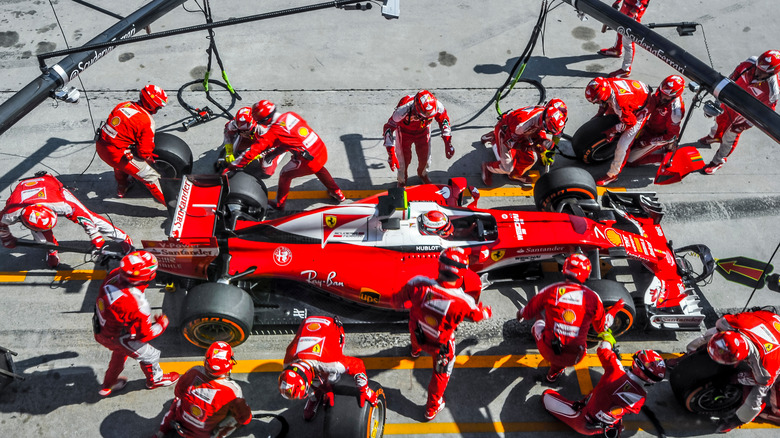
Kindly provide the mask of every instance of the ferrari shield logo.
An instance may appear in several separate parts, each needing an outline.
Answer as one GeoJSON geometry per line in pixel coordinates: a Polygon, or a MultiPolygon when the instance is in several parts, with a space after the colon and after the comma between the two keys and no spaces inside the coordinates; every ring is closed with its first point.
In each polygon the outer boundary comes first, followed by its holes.
{"type": "Polygon", "coordinates": [[[764,346],[765,352],[768,353],[775,349],[776,345],[775,345],[771,343],[765,343],[764,346]]]}
{"type": "Polygon", "coordinates": [[[506,252],[505,250],[498,250],[491,252],[490,256],[492,260],[497,262],[503,258],[506,252]]]}
{"type": "Polygon", "coordinates": [[[332,215],[325,215],[324,220],[325,224],[330,228],[335,228],[336,224],[337,224],[337,220],[336,216],[332,215]]]}

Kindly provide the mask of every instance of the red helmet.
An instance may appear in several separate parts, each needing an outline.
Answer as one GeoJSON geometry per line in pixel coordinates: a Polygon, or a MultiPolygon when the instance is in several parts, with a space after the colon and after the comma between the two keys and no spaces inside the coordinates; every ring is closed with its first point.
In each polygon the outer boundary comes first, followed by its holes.
{"type": "Polygon", "coordinates": [[[205,370],[208,375],[214,377],[221,377],[226,375],[231,371],[235,361],[232,348],[229,344],[223,341],[216,341],[209,347],[206,353],[204,363],[205,370]]]}
{"type": "Polygon", "coordinates": [[[448,216],[445,214],[437,210],[432,210],[420,216],[419,225],[419,229],[422,234],[431,235],[439,235],[445,238],[450,236],[453,231],[453,226],[448,216]]]}
{"type": "Polygon", "coordinates": [[[248,107],[242,107],[237,113],[234,119],[236,126],[239,131],[250,131],[254,129],[257,125],[257,123],[253,117],[252,113],[252,109],[248,107]]]}
{"type": "Polygon", "coordinates": [[[426,90],[422,90],[415,95],[414,102],[414,106],[416,113],[420,116],[424,118],[429,118],[433,117],[436,113],[437,105],[437,101],[433,94],[426,90]]]}
{"type": "Polygon", "coordinates": [[[467,269],[469,264],[468,258],[464,249],[459,247],[452,247],[444,250],[440,253],[439,260],[439,275],[446,281],[454,281],[463,276],[461,270],[467,269]]]}
{"type": "Polygon", "coordinates": [[[677,75],[671,75],[664,79],[660,85],[658,89],[658,93],[670,98],[675,98],[679,96],[683,93],[685,86],[685,81],[681,76],[677,75]]]}
{"type": "Polygon", "coordinates": [[[708,341],[707,348],[710,357],[716,362],[726,365],[733,365],[747,358],[749,351],[748,340],[741,333],[734,331],[724,331],[716,334],[708,341]]]}
{"type": "Polygon", "coordinates": [[[653,383],[662,381],[666,375],[666,365],[662,357],[655,350],[643,350],[636,352],[633,356],[633,361],[631,370],[634,375],[649,383],[653,383]]]}
{"type": "Polygon", "coordinates": [[[168,97],[165,91],[156,85],[150,84],[141,89],[139,101],[142,107],[154,115],[158,110],[166,105],[168,101],[168,97]]]}
{"type": "Polygon", "coordinates": [[[41,232],[51,230],[56,225],[57,219],[57,214],[47,206],[36,204],[25,207],[22,211],[20,219],[25,226],[31,230],[41,232]]]}
{"type": "Polygon", "coordinates": [[[592,268],[590,260],[583,254],[576,253],[569,256],[565,261],[562,270],[563,275],[568,278],[583,283],[590,275],[592,268]]]}
{"type": "Polygon", "coordinates": [[[135,285],[149,282],[155,278],[158,265],[156,257],[152,254],[146,251],[141,250],[132,252],[123,257],[119,264],[120,275],[124,280],[131,284],[135,285]]]}
{"type": "Polygon", "coordinates": [[[273,119],[276,109],[275,105],[271,102],[267,100],[262,100],[252,105],[252,114],[254,118],[259,124],[264,125],[269,125],[273,119]]]}
{"type": "Polygon", "coordinates": [[[586,87],[585,96],[588,101],[592,103],[598,103],[606,100],[612,95],[612,90],[606,79],[602,77],[597,77],[590,81],[590,82],[586,87]]]}
{"type": "Polygon", "coordinates": [[[769,74],[773,74],[777,72],[780,67],[780,51],[776,50],[768,50],[761,55],[758,59],[756,64],[757,68],[764,72],[769,74]]]}
{"type": "Polygon", "coordinates": [[[560,134],[565,127],[567,120],[567,108],[564,102],[559,99],[552,99],[545,107],[543,115],[543,119],[544,129],[549,133],[556,135],[560,134]]]}
{"type": "Polygon", "coordinates": [[[286,399],[301,399],[306,397],[309,391],[309,387],[313,378],[313,372],[309,364],[304,361],[301,361],[292,363],[285,368],[280,375],[278,380],[279,386],[278,386],[280,394],[286,399]]]}

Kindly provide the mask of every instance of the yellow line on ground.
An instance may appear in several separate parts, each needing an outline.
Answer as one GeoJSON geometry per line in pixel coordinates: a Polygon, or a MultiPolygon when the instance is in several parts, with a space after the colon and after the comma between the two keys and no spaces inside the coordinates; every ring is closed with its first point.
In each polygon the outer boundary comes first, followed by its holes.
{"type": "Polygon", "coordinates": [[[108,272],[104,270],[57,270],[53,281],[66,281],[70,280],[74,281],[101,280],[105,278],[108,272]]]}
{"type": "Polygon", "coordinates": [[[14,272],[0,271],[0,283],[18,282],[22,282],[26,279],[27,271],[18,271],[14,272]]]}
{"type": "MultiPolygon", "coordinates": [[[[552,420],[548,422],[484,422],[458,423],[454,422],[404,423],[386,423],[384,431],[384,435],[439,434],[470,433],[489,433],[493,432],[500,433],[523,432],[558,432],[572,430],[561,422],[552,420]]],[[[654,433],[656,428],[648,421],[624,421],[625,431],[642,431],[654,433]]],[[[763,422],[753,422],[742,426],[742,429],[778,429],[780,426],[763,422]]],[[[699,426],[677,424],[673,428],[677,430],[690,430],[699,426]]]]}

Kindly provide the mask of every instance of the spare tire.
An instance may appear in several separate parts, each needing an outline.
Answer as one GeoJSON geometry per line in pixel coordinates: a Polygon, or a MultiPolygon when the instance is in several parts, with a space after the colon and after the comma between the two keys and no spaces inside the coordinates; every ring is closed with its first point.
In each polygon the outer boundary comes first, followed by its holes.
{"type": "MultiPolygon", "coordinates": [[[[586,286],[590,288],[599,295],[603,304],[605,311],[617,303],[620,299],[624,299],[624,307],[618,311],[611,326],[613,336],[616,338],[628,331],[633,325],[635,319],[636,311],[633,299],[631,295],[623,284],[613,280],[601,279],[590,279],[585,282],[586,286]]],[[[589,341],[598,341],[597,334],[591,327],[588,335],[589,341]]]]}
{"type": "Polygon", "coordinates": [[[592,118],[578,129],[572,137],[571,141],[573,150],[577,158],[585,164],[596,164],[611,161],[614,157],[615,150],[617,143],[617,136],[614,141],[608,142],[603,132],[619,123],[619,116],[612,114],[592,118]]]}
{"type": "MultiPolygon", "coordinates": [[[[228,183],[229,189],[225,203],[228,204],[238,204],[255,209],[261,209],[263,214],[259,215],[264,217],[268,206],[268,192],[264,182],[247,172],[239,171],[230,177],[228,183]]],[[[254,216],[259,216],[255,213],[254,216]]]]}
{"type": "Polygon", "coordinates": [[[358,438],[363,437],[382,438],[386,417],[387,404],[383,388],[377,382],[369,381],[369,386],[377,395],[377,406],[372,406],[366,402],[363,407],[359,407],[359,391],[354,385],[340,382],[333,386],[334,398],[334,407],[326,406],[323,429],[325,438],[358,438]]]}
{"type": "Polygon", "coordinates": [[[153,166],[158,173],[164,178],[180,178],[187,174],[191,174],[193,163],[193,155],[191,150],[185,141],[174,135],[167,133],[159,132],[155,134],[155,145],[154,154],[156,155],[155,162],[153,166]]]}
{"type": "Polygon", "coordinates": [[[543,175],[539,178],[534,186],[534,199],[537,209],[544,211],[557,211],[561,203],[567,200],[591,199],[596,201],[597,197],[597,186],[592,176],[585,169],[574,167],[563,167],[551,171],[543,175]]]}
{"type": "Polygon", "coordinates": [[[251,297],[243,290],[233,285],[217,283],[205,283],[196,286],[189,290],[184,301],[182,331],[186,339],[192,344],[205,349],[209,347],[214,341],[224,341],[235,347],[245,341],[249,336],[254,320],[254,305],[251,297]]]}

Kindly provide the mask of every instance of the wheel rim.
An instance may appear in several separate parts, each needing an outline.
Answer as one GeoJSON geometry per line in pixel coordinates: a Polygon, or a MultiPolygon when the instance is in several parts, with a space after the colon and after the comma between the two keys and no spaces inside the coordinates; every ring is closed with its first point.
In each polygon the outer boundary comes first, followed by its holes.
{"type": "Polygon", "coordinates": [[[618,336],[622,334],[630,328],[633,322],[632,316],[629,312],[624,309],[620,309],[615,316],[614,321],[611,327],[614,336],[618,336]]]}
{"type": "Polygon", "coordinates": [[[695,399],[693,403],[696,409],[702,412],[717,412],[726,410],[741,403],[742,399],[742,391],[738,386],[732,385],[728,385],[722,388],[712,387],[704,389],[695,399]]]}
{"type": "Polygon", "coordinates": [[[211,320],[209,321],[203,321],[192,324],[185,332],[185,336],[194,344],[202,346],[206,348],[216,341],[222,341],[226,342],[232,346],[238,345],[244,337],[239,329],[234,325],[222,320],[211,320]]]}
{"type": "Polygon", "coordinates": [[[161,159],[157,159],[154,164],[153,167],[160,175],[163,178],[173,178],[177,177],[177,171],[175,167],[170,163],[161,159]]]}
{"type": "Polygon", "coordinates": [[[608,161],[614,158],[614,142],[609,142],[605,139],[602,139],[592,147],[590,157],[590,162],[603,162],[608,161]]]}
{"type": "Polygon", "coordinates": [[[383,436],[383,431],[385,420],[384,416],[385,414],[384,404],[381,400],[376,407],[372,408],[371,416],[369,420],[369,437],[374,438],[378,438],[383,436]]]}

